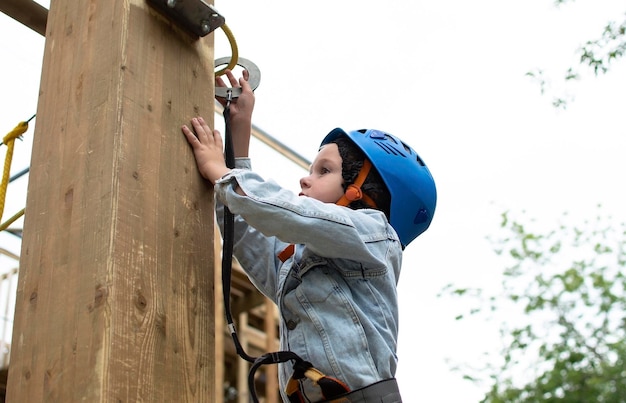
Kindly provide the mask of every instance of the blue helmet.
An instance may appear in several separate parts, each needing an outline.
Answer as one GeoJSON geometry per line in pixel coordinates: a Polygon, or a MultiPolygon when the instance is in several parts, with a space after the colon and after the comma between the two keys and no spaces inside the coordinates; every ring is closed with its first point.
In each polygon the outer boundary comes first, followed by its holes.
{"type": "Polygon", "coordinates": [[[376,169],[387,187],[391,195],[390,214],[390,223],[397,233],[403,246],[407,245],[428,228],[433,218],[437,199],[435,183],[429,170],[423,161],[412,148],[393,135],[377,130],[362,130],[346,132],[339,128],[335,128],[323,140],[320,146],[327,144],[342,136],[347,137],[361,149],[376,169]]]}

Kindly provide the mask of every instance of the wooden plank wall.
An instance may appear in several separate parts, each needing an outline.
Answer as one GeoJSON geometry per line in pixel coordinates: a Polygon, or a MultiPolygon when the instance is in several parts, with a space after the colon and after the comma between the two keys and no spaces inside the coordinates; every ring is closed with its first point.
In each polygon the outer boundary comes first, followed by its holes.
{"type": "Polygon", "coordinates": [[[11,362],[8,383],[8,402],[58,401],[119,402],[214,401],[214,370],[213,217],[211,189],[198,175],[191,151],[179,128],[197,113],[213,120],[213,35],[198,40],[176,28],[150,8],[146,0],[100,1],[55,0],[51,3],[46,32],[46,42],[25,218],[11,362]]]}

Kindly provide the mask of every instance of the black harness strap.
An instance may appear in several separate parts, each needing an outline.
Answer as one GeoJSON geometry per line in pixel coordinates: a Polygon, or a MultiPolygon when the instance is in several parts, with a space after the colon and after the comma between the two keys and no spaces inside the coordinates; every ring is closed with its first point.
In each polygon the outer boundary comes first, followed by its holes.
{"type": "MultiPolygon", "coordinates": [[[[282,351],[265,354],[259,357],[253,357],[247,354],[240,343],[232,315],[230,298],[232,263],[234,240],[234,216],[227,206],[224,206],[222,269],[222,280],[224,307],[227,325],[235,346],[236,351],[239,356],[252,364],[249,372],[248,383],[251,399],[254,403],[258,403],[254,381],[255,372],[261,365],[284,363],[290,361],[294,362],[294,373],[289,382],[286,392],[289,396],[290,401],[299,403],[305,401],[299,387],[299,379],[308,378],[321,387],[325,400],[351,391],[344,383],[336,379],[326,376],[313,367],[311,363],[305,361],[295,353],[290,351],[282,351]]],[[[230,106],[233,96],[233,89],[226,89],[226,104],[223,111],[223,115],[225,123],[225,140],[224,150],[226,166],[231,169],[235,168],[235,161],[230,118],[230,106]]]]}
{"type": "MultiPolygon", "coordinates": [[[[258,368],[262,365],[283,363],[289,361],[293,361],[297,363],[303,361],[297,354],[289,351],[285,351],[270,353],[264,355],[257,358],[247,354],[243,348],[238,338],[231,311],[230,294],[233,249],[234,239],[234,216],[227,206],[224,206],[224,224],[222,262],[222,281],[224,304],[227,325],[235,346],[237,354],[243,359],[254,364],[250,367],[248,382],[251,398],[254,403],[258,403],[258,399],[254,383],[254,376],[258,368]]],[[[228,96],[226,104],[224,108],[223,115],[225,122],[225,161],[228,168],[235,168],[235,161],[230,122],[230,103],[232,99],[232,92],[228,92],[228,96]]]]}
{"type": "MultiPolygon", "coordinates": [[[[222,282],[225,312],[227,325],[235,346],[236,352],[240,357],[249,362],[254,362],[255,358],[248,355],[242,347],[237,335],[231,310],[230,291],[231,282],[232,262],[234,238],[234,216],[227,206],[224,206],[224,228],[223,241],[222,264],[222,282]]],[[[235,167],[235,161],[230,122],[230,105],[232,98],[232,92],[228,92],[228,96],[226,105],[223,111],[223,115],[225,122],[225,158],[226,166],[231,169],[235,167]]]]}

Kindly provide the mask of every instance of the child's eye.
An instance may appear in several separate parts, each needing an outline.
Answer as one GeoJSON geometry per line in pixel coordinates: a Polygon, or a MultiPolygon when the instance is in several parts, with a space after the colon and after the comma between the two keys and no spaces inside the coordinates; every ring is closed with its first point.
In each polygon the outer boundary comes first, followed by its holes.
{"type": "Polygon", "coordinates": [[[326,168],[321,168],[320,171],[321,174],[325,174],[330,173],[330,170],[326,168]]]}

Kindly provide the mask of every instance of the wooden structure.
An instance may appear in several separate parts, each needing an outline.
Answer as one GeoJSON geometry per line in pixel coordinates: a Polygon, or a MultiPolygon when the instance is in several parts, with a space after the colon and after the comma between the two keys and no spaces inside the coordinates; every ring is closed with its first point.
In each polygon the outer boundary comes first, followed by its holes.
{"type": "Polygon", "coordinates": [[[45,35],[48,14],[48,10],[44,7],[32,0],[3,0],[0,4],[0,11],[20,22],[41,35],[45,35]]]}
{"type": "Polygon", "coordinates": [[[197,114],[213,117],[213,52],[211,39],[200,40],[180,31],[142,0],[81,2],[70,0],[55,0],[48,15],[42,76],[25,217],[7,399],[15,402],[68,401],[214,401],[215,391],[213,272],[209,269],[213,263],[213,236],[212,191],[197,174],[189,147],[181,138],[180,125],[197,114]]]}
{"type": "MultiPolygon", "coordinates": [[[[172,401],[247,402],[247,363],[237,357],[223,322],[220,270],[210,270],[219,266],[220,240],[214,233],[211,189],[198,177],[191,153],[178,127],[199,113],[209,120],[213,117],[213,53],[211,36],[198,40],[179,30],[142,0],[118,2],[77,2],[73,0],[54,0],[51,12],[31,0],[4,0],[0,10],[47,37],[31,169],[7,396],[9,401],[172,401]],[[229,400],[229,390],[237,392],[229,400]]],[[[277,350],[277,309],[254,288],[239,266],[234,264],[232,302],[240,338],[245,350],[254,355],[277,350]]],[[[260,372],[259,390],[264,402],[278,402],[276,367],[268,367],[260,372]]],[[[280,143],[269,145],[303,167],[309,163],[280,143]]],[[[255,128],[255,136],[268,144],[274,140],[255,128]]],[[[6,385],[6,368],[1,368],[0,384],[6,385]]]]}
{"type": "MultiPolygon", "coordinates": [[[[248,279],[238,262],[234,261],[231,282],[231,296],[232,314],[235,319],[240,342],[247,353],[253,356],[258,356],[266,352],[278,350],[279,346],[277,335],[278,313],[275,304],[260,294],[248,279]]],[[[248,378],[249,364],[237,356],[230,334],[225,325],[222,295],[221,278],[221,271],[216,269],[215,274],[216,306],[215,323],[216,332],[215,355],[217,365],[216,370],[216,385],[224,385],[223,395],[216,395],[215,403],[225,403],[229,401],[244,403],[249,403],[248,378]],[[232,400],[228,400],[229,391],[234,394],[232,400]]],[[[261,368],[258,374],[257,391],[263,401],[271,403],[281,401],[279,396],[277,366],[266,366],[261,368]]],[[[219,251],[221,247],[219,237],[215,237],[216,258],[215,267],[220,267],[221,263],[219,251]]]]}

